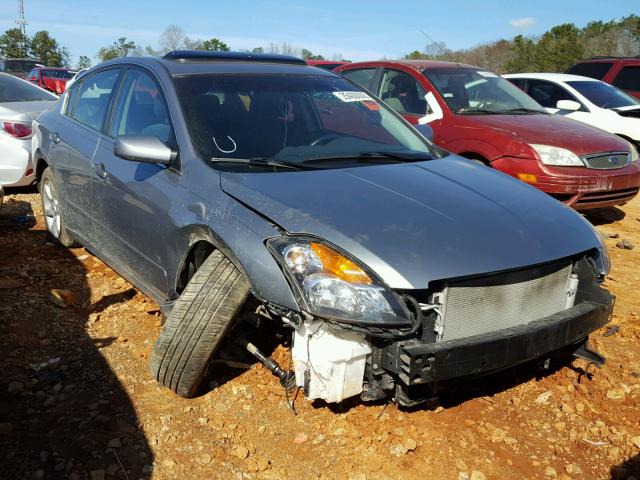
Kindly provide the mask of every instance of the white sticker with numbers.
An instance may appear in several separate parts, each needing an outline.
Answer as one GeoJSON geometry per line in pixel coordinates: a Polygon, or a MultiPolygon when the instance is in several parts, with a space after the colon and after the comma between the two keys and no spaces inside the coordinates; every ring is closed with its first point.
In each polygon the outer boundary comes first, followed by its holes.
{"type": "Polygon", "coordinates": [[[358,91],[337,91],[331,93],[335,96],[344,102],[359,102],[370,101],[373,99],[369,95],[364,92],[358,91]]]}

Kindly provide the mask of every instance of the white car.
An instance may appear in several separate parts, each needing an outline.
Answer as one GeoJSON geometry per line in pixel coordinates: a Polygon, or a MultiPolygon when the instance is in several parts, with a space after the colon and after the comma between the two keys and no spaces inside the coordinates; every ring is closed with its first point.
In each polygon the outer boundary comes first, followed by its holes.
{"type": "Polygon", "coordinates": [[[7,187],[27,186],[33,183],[36,177],[32,160],[32,122],[41,112],[50,108],[59,100],[57,96],[41,88],[26,81],[5,73],[0,73],[0,185],[7,187]]]}
{"type": "Polygon", "coordinates": [[[522,73],[503,76],[527,93],[551,113],[562,115],[575,120],[583,122],[620,136],[632,142],[640,151],[640,101],[614,86],[592,78],[568,74],[550,73],[522,73]]]}

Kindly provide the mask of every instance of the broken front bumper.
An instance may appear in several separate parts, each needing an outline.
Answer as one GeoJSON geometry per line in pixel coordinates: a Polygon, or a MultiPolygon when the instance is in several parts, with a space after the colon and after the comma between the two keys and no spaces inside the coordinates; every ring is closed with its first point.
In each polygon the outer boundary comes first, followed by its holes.
{"type": "Polygon", "coordinates": [[[585,301],[569,309],[527,324],[465,338],[439,342],[425,343],[418,340],[400,341],[374,352],[374,366],[396,374],[396,400],[402,405],[413,405],[436,395],[439,383],[450,383],[455,379],[466,378],[501,370],[542,357],[572,345],[579,347],[587,339],[588,335],[608,322],[611,314],[614,296],[601,289],[598,303],[585,301]]]}

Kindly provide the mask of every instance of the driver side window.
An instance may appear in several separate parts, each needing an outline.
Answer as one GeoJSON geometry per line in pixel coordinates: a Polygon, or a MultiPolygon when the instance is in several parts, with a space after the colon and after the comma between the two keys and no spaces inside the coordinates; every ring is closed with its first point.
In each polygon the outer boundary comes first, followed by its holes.
{"type": "Polygon", "coordinates": [[[115,109],[115,113],[110,131],[110,136],[115,137],[122,135],[150,135],[158,138],[167,145],[173,144],[173,136],[167,107],[162,94],[154,80],[147,74],[138,70],[129,70],[122,84],[115,109]]]}
{"type": "Polygon", "coordinates": [[[386,69],[383,74],[380,94],[380,98],[392,108],[399,113],[409,114],[422,116],[428,113],[425,98],[426,92],[414,77],[398,70],[386,69]]]}

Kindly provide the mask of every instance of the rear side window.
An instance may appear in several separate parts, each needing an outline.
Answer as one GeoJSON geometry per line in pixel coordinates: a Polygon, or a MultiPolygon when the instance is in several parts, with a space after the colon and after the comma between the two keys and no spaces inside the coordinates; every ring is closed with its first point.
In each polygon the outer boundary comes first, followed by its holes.
{"type": "Polygon", "coordinates": [[[376,71],[376,68],[369,68],[363,69],[349,70],[341,73],[342,75],[366,89],[371,90],[376,71]]]}
{"type": "Polygon", "coordinates": [[[38,87],[33,84],[10,75],[0,75],[0,103],[5,102],[21,102],[26,101],[57,100],[58,97],[38,87]]]}
{"type": "Polygon", "coordinates": [[[150,135],[155,136],[168,145],[172,137],[168,111],[165,101],[155,81],[147,74],[138,70],[129,70],[122,84],[115,110],[115,114],[111,131],[113,138],[122,135],[150,135]]]}
{"type": "Polygon", "coordinates": [[[521,89],[524,90],[525,80],[526,79],[512,78],[507,78],[508,82],[509,81],[516,86],[521,89]]]}
{"type": "Polygon", "coordinates": [[[621,89],[631,91],[640,91],[640,66],[629,66],[622,68],[612,83],[615,86],[621,89]]]}
{"type": "Polygon", "coordinates": [[[566,73],[583,76],[585,76],[601,80],[606,74],[610,69],[613,63],[607,62],[588,62],[586,63],[579,63],[569,68],[566,73]]]}
{"type": "Polygon", "coordinates": [[[557,108],[557,102],[560,100],[568,100],[577,101],[574,96],[569,93],[566,89],[556,84],[547,81],[531,79],[527,81],[527,93],[540,104],[546,108],[557,108]]]}
{"type": "Polygon", "coordinates": [[[75,107],[71,116],[81,123],[95,130],[100,131],[104,122],[114,87],[120,73],[120,69],[114,69],[96,73],[84,79],[78,91],[78,96],[75,107]]]}

